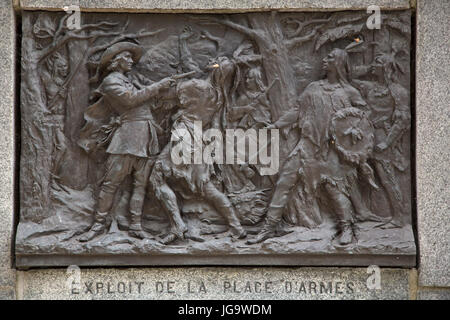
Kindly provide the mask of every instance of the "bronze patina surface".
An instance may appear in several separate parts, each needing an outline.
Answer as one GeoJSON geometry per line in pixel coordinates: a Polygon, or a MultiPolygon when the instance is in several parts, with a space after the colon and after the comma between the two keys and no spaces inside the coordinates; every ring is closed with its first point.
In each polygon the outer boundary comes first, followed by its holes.
{"type": "MultiPolygon", "coordinates": [[[[80,27],[70,26],[68,14],[52,12],[24,12],[22,22],[20,216],[16,240],[16,256],[18,267],[81,265],[91,266],[158,265],[349,265],[415,266],[416,251],[412,222],[410,59],[411,21],[410,11],[383,12],[381,29],[369,29],[366,23],[369,14],[357,12],[255,13],[221,15],[205,14],[118,14],[82,13],[80,27]],[[195,123],[201,123],[203,132],[213,128],[225,136],[229,129],[271,133],[272,142],[265,146],[272,157],[279,156],[279,166],[268,175],[264,165],[247,160],[242,163],[198,162],[191,164],[175,163],[172,152],[187,140],[198,141],[195,123]],[[176,132],[186,133],[185,140],[173,138],[176,132]],[[271,148],[279,140],[279,150],[271,148]]],[[[204,137],[199,140],[205,151],[214,142],[204,137]]],[[[215,145],[226,151],[224,142],[215,145]]]]}

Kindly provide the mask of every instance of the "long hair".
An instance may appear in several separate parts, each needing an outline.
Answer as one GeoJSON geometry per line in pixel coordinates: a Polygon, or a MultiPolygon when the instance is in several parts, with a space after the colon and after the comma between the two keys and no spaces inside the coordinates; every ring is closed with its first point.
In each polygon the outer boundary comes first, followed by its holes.
{"type": "Polygon", "coordinates": [[[252,68],[247,72],[247,76],[254,78],[257,85],[258,89],[260,92],[264,92],[265,90],[266,89],[263,81],[261,68],[258,66],[253,68],[252,68]]]}
{"type": "Polygon", "coordinates": [[[338,77],[338,81],[344,86],[346,85],[350,85],[351,75],[351,69],[349,61],[349,57],[347,51],[346,51],[342,49],[336,48],[332,50],[332,52],[335,56],[335,60],[334,62],[336,69],[338,77]]]}
{"type": "Polygon", "coordinates": [[[375,59],[379,60],[382,65],[383,74],[385,82],[393,99],[394,99],[396,108],[403,105],[402,100],[403,93],[401,92],[405,90],[398,82],[399,73],[404,73],[400,64],[396,60],[396,53],[383,53],[378,55],[377,55],[375,59]]]}
{"type": "Polygon", "coordinates": [[[66,56],[60,53],[60,52],[56,52],[46,60],[46,66],[48,71],[52,77],[53,79],[57,77],[57,70],[58,72],[56,65],[57,62],[60,61],[66,65],[69,66],[69,62],[66,56]]]}
{"type": "Polygon", "coordinates": [[[226,115],[228,110],[231,105],[234,105],[234,98],[238,82],[236,81],[240,76],[240,71],[235,61],[225,56],[222,56],[215,59],[216,64],[218,64],[218,67],[213,69],[209,75],[208,79],[216,91],[217,95],[216,103],[221,115],[220,116],[219,124],[221,128],[226,128],[226,115]]]}
{"type": "Polygon", "coordinates": [[[376,56],[375,59],[380,60],[380,61],[382,65],[384,77],[387,84],[389,84],[397,81],[399,79],[397,79],[399,72],[404,73],[400,64],[396,61],[395,54],[394,54],[383,53],[376,56]]]}

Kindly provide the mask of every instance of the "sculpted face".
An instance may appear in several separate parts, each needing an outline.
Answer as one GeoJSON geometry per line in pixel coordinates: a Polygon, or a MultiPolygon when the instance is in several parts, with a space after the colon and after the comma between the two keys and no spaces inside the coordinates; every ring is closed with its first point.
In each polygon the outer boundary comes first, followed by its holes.
{"type": "Polygon", "coordinates": [[[118,60],[119,64],[119,68],[123,70],[124,72],[128,72],[131,71],[133,63],[134,63],[131,52],[125,51],[116,56],[118,57],[115,58],[120,60],[118,60]]]}
{"type": "Polygon", "coordinates": [[[334,52],[330,52],[323,60],[322,65],[322,69],[326,72],[333,72],[336,70],[335,61],[335,54],[334,52]]]}
{"type": "Polygon", "coordinates": [[[67,62],[61,59],[57,59],[55,62],[55,66],[58,77],[59,76],[64,78],[67,77],[69,72],[69,68],[67,62]]]}
{"type": "Polygon", "coordinates": [[[242,54],[245,55],[251,55],[255,54],[255,47],[254,49],[253,45],[249,44],[246,48],[242,50],[242,54]]]}
{"type": "Polygon", "coordinates": [[[262,76],[261,72],[259,68],[252,68],[254,69],[250,69],[248,73],[246,74],[245,81],[246,88],[252,91],[256,91],[261,90],[262,86],[263,86],[262,81],[262,76]]]}
{"type": "Polygon", "coordinates": [[[371,74],[375,76],[379,76],[383,75],[383,70],[384,62],[381,56],[377,57],[376,57],[372,64],[371,63],[370,70],[371,74]]]}
{"type": "Polygon", "coordinates": [[[257,89],[257,85],[255,77],[250,73],[249,72],[246,76],[245,82],[246,86],[249,90],[255,91],[257,89]]]}

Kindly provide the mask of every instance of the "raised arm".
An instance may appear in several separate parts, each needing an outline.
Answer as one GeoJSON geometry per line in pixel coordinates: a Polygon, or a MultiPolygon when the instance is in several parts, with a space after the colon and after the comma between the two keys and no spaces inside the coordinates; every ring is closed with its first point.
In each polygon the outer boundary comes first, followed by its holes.
{"type": "Polygon", "coordinates": [[[200,67],[199,67],[198,63],[194,60],[189,48],[188,49],[187,41],[193,34],[191,28],[187,26],[183,30],[179,37],[179,47],[180,61],[182,68],[184,72],[195,71],[199,73],[201,73],[200,67]]]}
{"type": "Polygon", "coordinates": [[[170,78],[166,78],[158,82],[140,89],[138,89],[133,86],[131,88],[124,83],[122,79],[112,78],[106,79],[102,90],[104,94],[117,101],[121,104],[126,105],[132,108],[140,105],[151,98],[157,95],[161,89],[165,88],[169,86],[172,80],[170,78]]]}

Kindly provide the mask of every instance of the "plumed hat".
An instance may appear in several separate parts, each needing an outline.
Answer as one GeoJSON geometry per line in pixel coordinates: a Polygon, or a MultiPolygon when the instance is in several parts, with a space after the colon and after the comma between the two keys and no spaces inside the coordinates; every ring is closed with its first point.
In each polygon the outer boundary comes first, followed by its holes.
{"type": "Polygon", "coordinates": [[[129,42],[118,42],[106,49],[103,54],[100,60],[99,65],[99,70],[104,70],[107,66],[110,61],[118,54],[125,51],[131,52],[134,63],[138,63],[142,55],[143,51],[142,47],[136,44],[129,42]]]}

